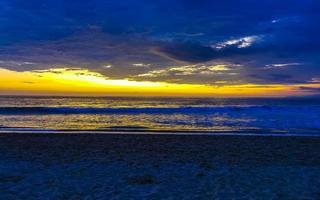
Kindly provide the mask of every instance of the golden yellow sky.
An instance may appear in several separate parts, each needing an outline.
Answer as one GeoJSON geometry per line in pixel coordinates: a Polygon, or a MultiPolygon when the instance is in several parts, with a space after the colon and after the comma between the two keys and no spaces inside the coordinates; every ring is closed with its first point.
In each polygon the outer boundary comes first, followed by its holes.
{"type": "Polygon", "coordinates": [[[168,83],[162,82],[134,81],[124,79],[120,80],[109,79],[98,73],[78,68],[66,69],[68,68],[58,68],[47,70],[43,70],[22,72],[18,72],[0,68],[0,95],[46,95],[77,96],[194,96],[227,97],[279,97],[295,95],[307,95],[306,91],[299,90],[300,87],[320,87],[320,84],[308,84],[286,85],[275,84],[261,85],[252,84],[232,85],[217,86],[213,85],[187,84],[168,83]]]}

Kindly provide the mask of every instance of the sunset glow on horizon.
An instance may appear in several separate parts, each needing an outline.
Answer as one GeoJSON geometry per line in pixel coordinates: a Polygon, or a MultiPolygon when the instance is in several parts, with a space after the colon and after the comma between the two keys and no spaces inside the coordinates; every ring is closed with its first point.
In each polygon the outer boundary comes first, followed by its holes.
{"type": "Polygon", "coordinates": [[[228,85],[188,84],[162,82],[142,81],[136,81],[125,79],[110,79],[97,72],[90,72],[89,70],[78,68],[55,68],[47,70],[39,70],[23,72],[17,72],[0,68],[0,74],[2,74],[0,81],[0,88],[1,94],[8,95],[48,95],[71,96],[84,96],[88,95],[95,96],[162,96],[215,97],[273,97],[300,96],[309,94],[298,89],[304,87],[312,87],[316,88],[320,86],[319,84],[298,84],[294,85],[274,84],[263,85],[253,84],[228,85]]]}

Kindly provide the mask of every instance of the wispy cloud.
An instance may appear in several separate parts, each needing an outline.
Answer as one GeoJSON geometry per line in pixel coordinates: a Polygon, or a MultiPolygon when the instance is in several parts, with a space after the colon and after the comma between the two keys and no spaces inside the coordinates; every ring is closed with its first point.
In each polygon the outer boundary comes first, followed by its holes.
{"type": "Polygon", "coordinates": [[[306,86],[302,86],[298,88],[300,89],[300,90],[309,92],[314,93],[318,93],[316,94],[320,93],[320,87],[312,87],[306,86]]]}
{"type": "Polygon", "coordinates": [[[236,46],[238,48],[246,48],[251,46],[256,43],[257,43],[262,40],[263,36],[248,36],[244,37],[241,37],[243,38],[229,40],[216,44],[212,45],[213,48],[218,49],[229,48],[227,47],[236,46]]]}
{"type": "Polygon", "coordinates": [[[281,68],[285,68],[291,66],[295,66],[302,65],[302,63],[279,63],[277,64],[269,64],[265,65],[264,69],[270,69],[281,68]]]}
{"type": "Polygon", "coordinates": [[[112,67],[112,65],[103,65],[102,67],[106,69],[108,69],[112,67]]]}
{"type": "Polygon", "coordinates": [[[138,77],[158,77],[171,75],[177,76],[198,75],[220,74],[238,74],[234,72],[235,71],[235,67],[241,67],[238,65],[231,65],[219,64],[217,65],[208,65],[210,66],[202,65],[190,65],[175,67],[170,67],[165,69],[157,70],[153,70],[146,73],[140,74],[136,76],[138,77]],[[232,73],[228,71],[234,71],[232,73]]]}
{"type": "Polygon", "coordinates": [[[29,65],[33,65],[37,63],[26,61],[15,61],[7,60],[9,61],[1,60],[0,59],[0,63],[1,65],[14,66],[20,66],[29,65]]]}
{"type": "Polygon", "coordinates": [[[133,63],[132,65],[136,67],[150,67],[151,65],[152,64],[138,63],[133,63]]]}
{"type": "Polygon", "coordinates": [[[320,77],[316,77],[314,78],[313,78],[308,82],[313,83],[320,83],[320,77]]]}

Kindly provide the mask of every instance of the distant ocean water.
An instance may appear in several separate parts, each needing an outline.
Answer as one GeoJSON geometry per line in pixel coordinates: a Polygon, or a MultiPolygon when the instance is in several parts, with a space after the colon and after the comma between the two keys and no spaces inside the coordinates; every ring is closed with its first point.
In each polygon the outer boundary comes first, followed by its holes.
{"type": "Polygon", "coordinates": [[[320,99],[314,98],[291,98],[273,99],[253,98],[243,99],[189,98],[147,98],[101,97],[0,97],[0,131],[17,130],[74,130],[78,131],[85,130],[98,130],[115,131],[119,130],[134,131],[197,131],[220,133],[240,133],[247,132],[259,134],[278,133],[320,134],[320,99]]]}

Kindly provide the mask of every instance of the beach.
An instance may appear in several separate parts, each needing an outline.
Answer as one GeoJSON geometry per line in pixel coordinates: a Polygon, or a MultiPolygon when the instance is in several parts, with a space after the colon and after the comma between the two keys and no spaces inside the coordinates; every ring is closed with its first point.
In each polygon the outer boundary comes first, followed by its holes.
{"type": "Polygon", "coordinates": [[[92,133],[83,134],[65,133],[61,134],[41,133],[0,133],[0,199],[147,199],[320,199],[320,136],[270,136],[248,135],[195,135],[160,134],[150,133],[138,134],[122,132],[121,134],[113,133],[104,134],[92,133]]]}

